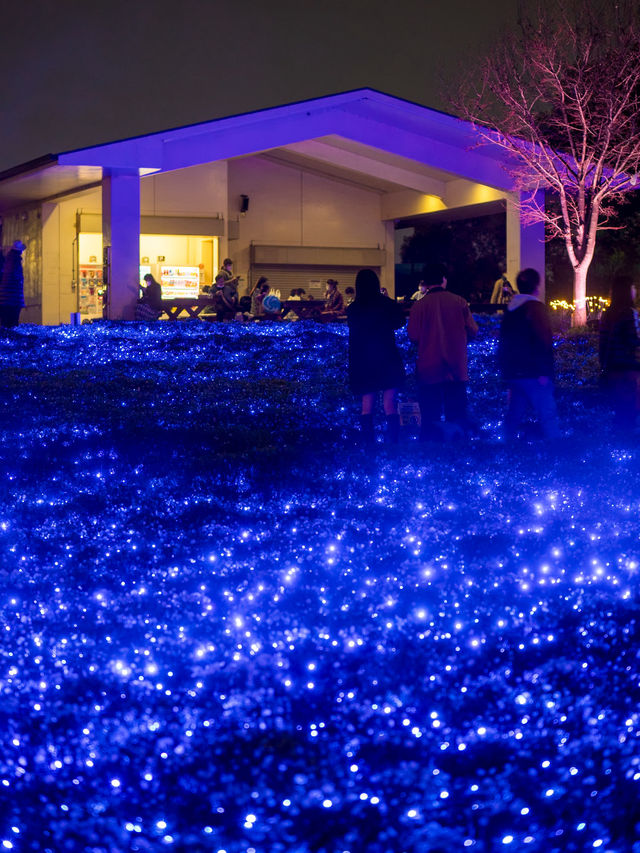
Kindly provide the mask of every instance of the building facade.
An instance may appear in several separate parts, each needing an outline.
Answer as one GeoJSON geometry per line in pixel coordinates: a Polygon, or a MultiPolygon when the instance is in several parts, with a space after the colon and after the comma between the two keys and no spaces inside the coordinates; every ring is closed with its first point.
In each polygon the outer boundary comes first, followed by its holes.
{"type": "Polygon", "coordinates": [[[518,269],[526,265],[544,269],[544,226],[524,226],[502,150],[478,146],[473,127],[457,118],[368,89],[360,90],[45,157],[0,174],[0,209],[5,247],[18,237],[26,243],[24,322],[55,324],[68,322],[77,311],[86,319],[103,315],[103,293],[109,319],[132,320],[142,275],[148,270],[163,281],[163,293],[179,295],[210,284],[223,258],[231,257],[242,280],[241,292],[265,274],[285,298],[293,287],[303,287],[310,295],[321,295],[327,277],[339,279],[342,289],[352,283],[359,267],[374,267],[390,293],[394,292],[394,228],[397,220],[438,211],[505,210],[508,276],[513,280],[518,269]]]}

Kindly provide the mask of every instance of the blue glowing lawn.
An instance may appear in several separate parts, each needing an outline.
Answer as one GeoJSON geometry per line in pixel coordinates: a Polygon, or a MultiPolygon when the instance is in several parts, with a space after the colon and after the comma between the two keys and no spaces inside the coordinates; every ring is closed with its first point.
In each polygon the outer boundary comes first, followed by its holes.
{"type": "Polygon", "coordinates": [[[393,453],[380,446],[368,457],[350,445],[358,407],[344,387],[346,332],[339,325],[221,326],[196,322],[55,329],[24,328],[0,339],[2,459],[0,502],[0,845],[13,851],[157,851],[424,853],[463,851],[638,851],[640,831],[640,678],[638,602],[640,458],[636,440],[613,438],[597,388],[592,340],[559,343],[559,401],[567,436],[559,447],[506,447],[496,439],[503,399],[493,372],[491,322],[472,348],[473,410],[481,434],[468,445],[419,446],[410,433],[393,453]]]}

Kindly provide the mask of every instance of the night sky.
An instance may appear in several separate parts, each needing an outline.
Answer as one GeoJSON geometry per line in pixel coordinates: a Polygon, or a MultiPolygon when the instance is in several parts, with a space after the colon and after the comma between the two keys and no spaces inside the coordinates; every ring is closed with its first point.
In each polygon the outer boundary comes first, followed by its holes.
{"type": "Polygon", "coordinates": [[[0,141],[0,170],[43,155],[360,87],[369,87],[450,112],[447,90],[473,58],[487,52],[494,37],[515,19],[516,0],[403,0],[402,4],[386,0],[270,0],[61,0],[24,0],[23,4],[0,0],[0,100],[3,126],[0,141]]]}

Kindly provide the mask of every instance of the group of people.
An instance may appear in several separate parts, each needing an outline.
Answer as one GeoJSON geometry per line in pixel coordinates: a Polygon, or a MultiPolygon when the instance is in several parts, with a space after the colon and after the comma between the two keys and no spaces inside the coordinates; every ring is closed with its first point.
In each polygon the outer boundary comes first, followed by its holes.
{"type": "MultiPolygon", "coordinates": [[[[467,414],[467,344],[479,331],[466,300],[447,289],[446,269],[435,264],[420,282],[409,315],[408,336],[417,346],[416,373],[421,424],[420,439],[435,440],[467,435],[474,429],[467,414]]],[[[540,274],[530,267],[519,272],[513,287],[503,275],[494,286],[494,297],[504,308],[498,343],[498,369],[508,389],[508,404],[504,422],[505,438],[517,437],[529,409],[536,415],[542,437],[554,439],[561,435],[553,389],[554,359],[550,315],[542,299],[540,274]]],[[[403,306],[387,296],[374,270],[363,269],[356,275],[355,290],[346,304],[335,279],[328,279],[322,314],[328,319],[346,314],[349,331],[349,381],[352,389],[361,399],[361,435],[366,444],[374,440],[374,408],[377,395],[381,392],[389,442],[398,442],[400,422],[396,396],[405,379],[404,364],[393,334],[406,323],[403,306]]],[[[640,407],[640,320],[634,304],[636,294],[631,276],[619,275],[613,279],[611,303],[601,318],[599,353],[603,379],[611,395],[615,425],[626,430],[634,426],[640,407]]],[[[238,297],[238,278],[233,272],[231,259],[227,258],[215,278],[214,305],[218,321],[234,319],[240,314],[277,319],[284,315],[280,300],[271,293],[267,277],[259,277],[247,304],[238,297]]],[[[5,259],[0,282],[0,326],[16,325],[23,302],[21,257],[25,245],[17,240],[5,259]]],[[[161,285],[148,273],[144,293],[137,306],[136,319],[158,319],[162,310],[161,285]]],[[[291,294],[293,300],[306,297],[303,288],[291,294]]]]}
{"type": "MultiPolygon", "coordinates": [[[[465,299],[447,290],[446,270],[437,264],[429,270],[423,282],[424,291],[411,307],[407,329],[410,340],[417,344],[416,372],[421,423],[421,440],[436,440],[469,434],[472,428],[467,411],[467,389],[468,377],[467,344],[479,330],[465,299]]],[[[529,407],[536,413],[543,436],[553,439],[559,435],[559,423],[553,393],[554,360],[551,325],[548,311],[541,298],[541,279],[537,270],[525,269],[517,277],[518,292],[508,304],[501,323],[498,354],[500,372],[509,389],[509,399],[505,422],[506,437],[517,436],[529,407]]],[[[349,332],[349,379],[352,390],[361,397],[361,436],[364,443],[374,442],[373,408],[377,395],[381,393],[387,428],[387,441],[398,442],[400,422],[397,407],[397,393],[405,377],[403,360],[396,344],[394,332],[405,324],[405,315],[399,304],[381,293],[378,277],[372,270],[364,269],[357,274],[355,301],[346,309],[349,332]]]]}
{"type": "MultiPolygon", "coordinates": [[[[213,286],[203,289],[213,297],[212,309],[219,321],[256,318],[283,319],[289,312],[283,308],[279,298],[273,294],[267,276],[260,276],[252,289],[246,296],[240,297],[238,291],[240,276],[234,275],[232,258],[225,258],[221,267],[214,279],[213,286]]],[[[159,319],[163,311],[161,286],[150,272],[144,276],[144,285],[136,306],[135,319],[142,321],[151,321],[159,319]]],[[[324,297],[324,304],[319,312],[325,319],[335,319],[344,316],[345,306],[345,298],[339,289],[339,282],[331,278],[326,281],[326,291],[324,297]]],[[[307,299],[304,288],[296,288],[291,291],[289,302],[307,299]]],[[[356,295],[354,289],[350,287],[346,291],[346,304],[350,304],[356,295]]]]}
{"type": "MultiPolygon", "coordinates": [[[[434,264],[419,284],[409,315],[408,336],[417,346],[416,371],[422,440],[469,434],[472,428],[467,413],[467,344],[479,331],[466,300],[447,290],[446,269],[434,264]]],[[[530,267],[519,272],[514,288],[503,274],[494,287],[496,299],[504,305],[498,344],[498,369],[508,388],[508,406],[503,425],[507,439],[517,436],[528,410],[535,412],[542,435],[553,440],[561,434],[553,391],[554,359],[550,316],[541,296],[541,276],[530,267]]],[[[349,331],[349,381],[352,389],[361,399],[361,432],[364,442],[374,441],[373,411],[377,395],[381,392],[389,441],[398,442],[400,423],[396,397],[405,377],[404,363],[395,341],[395,331],[405,325],[404,307],[388,297],[373,269],[361,269],[355,279],[355,294],[349,293],[346,314],[349,331]]],[[[610,306],[604,311],[600,322],[599,357],[603,380],[611,396],[615,425],[622,429],[634,428],[640,408],[640,317],[635,307],[636,291],[631,275],[619,274],[613,278],[610,306]]],[[[254,316],[282,317],[281,301],[271,294],[268,279],[262,275],[252,292],[249,306],[237,297],[239,277],[233,274],[233,261],[227,257],[215,278],[214,305],[218,320],[233,319],[248,307],[254,316]]],[[[0,251],[0,328],[16,327],[24,303],[23,242],[17,239],[5,256],[0,251]]],[[[145,286],[136,309],[136,319],[158,319],[162,311],[162,287],[150,273],[144,276],[145,286]]],[[[345,302],[335,279],[328,279],[323,313],[331,317],[345,313],[345,302]]],[[[291,293],[293,300],[306,297],[303,288],[291,293]]]]}

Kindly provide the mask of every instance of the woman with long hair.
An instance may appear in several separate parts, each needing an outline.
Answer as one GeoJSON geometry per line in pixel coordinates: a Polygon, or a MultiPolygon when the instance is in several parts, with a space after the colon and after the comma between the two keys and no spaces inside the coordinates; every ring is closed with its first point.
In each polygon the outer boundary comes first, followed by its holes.
{"type": "Polygon", "coordinates": [[[266,276],[260,276],[251,294],[251,313],[255,316],[262,316],[264,313],[263,304],[263,300],[270,290],[268,279],[266,276]]]}
{"type": "Polygon", "coordinates": [[[398,303],[381,293],[378,275],[372,269],[362,269],[357,274],[355,284],[355,299],[346,309],[349,332],[349,383],[353,392],[361,397],[362,406],[360,420],[362,440],[368,444],[375,442],[373,411],[377,396],[381,393],[387,428],[387,440],[396,444],[399,437],[399,416],[397,410],[397,390],[403,383],[405,374],[402,357],[395,340],[395,330],[401,328],[405,322],[404,311],[398,303]]]}
{"type": "Polygon", "coordinates": [[[635,426],[637,415],[640,410],[640,319],[634,306],[635,290],[632,277],[626,274],[618,274],[612,279],[611,304],[604,312],[600,323],[599,357],[604,379],[610,391],[614,413],[614,423],[617,428],[631,429],[635,426]]]}
{"type": "Polygon", "coordinates": [[[153,321],[158,320],[162,313],[163,308],[162,303],[162,290],[161,285],[150,272],[144,275],[145,286],[136,306],[135,319],[142,321],[153,321]]]}

